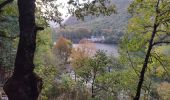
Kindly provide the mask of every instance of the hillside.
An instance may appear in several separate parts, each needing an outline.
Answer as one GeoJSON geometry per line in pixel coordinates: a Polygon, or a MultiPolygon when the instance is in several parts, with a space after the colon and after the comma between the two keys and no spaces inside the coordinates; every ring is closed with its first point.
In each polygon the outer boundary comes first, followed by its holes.
{"type": "Polygon", "coordinates": [[[76,17],[72,16],[65,22],[65,25],[67,25],[65,29],[55,29],[56,31],[55,37],[57,38],[59,35],[63,35],[68,38],[74,41],[76,37],[78,42],[80,39],[85,37],[87,38],[91,36],[92,35],[103,35],[106,37],[106,41],[104,42],[111,43],[116,43],[118,42],[120,37],[122,36],[124,32],[124,28],[126,27],[127,22],[130,17],[131,16],[127,13],[127,9],[129,5],[131,0],[112,0],[112,3],[116,5],[117,11],[118,12],[117,14],[113,14],[110,16],[101,16],[97,17],[93,16],[86,16],[84,21],[79,20],[78,21],[76,17]],[[87,32],[84,36],[84,31],[88,31],[87,32]],[[74,34],[79,34],[78,36],[74,36],[74,34]],[[83,35],[79,37],[78,37],[79,35],[83,35]],[[83,29],[83,33],[82,31],[83,29]],[[71,35],[73,36],[70,36],[71,35]]]}

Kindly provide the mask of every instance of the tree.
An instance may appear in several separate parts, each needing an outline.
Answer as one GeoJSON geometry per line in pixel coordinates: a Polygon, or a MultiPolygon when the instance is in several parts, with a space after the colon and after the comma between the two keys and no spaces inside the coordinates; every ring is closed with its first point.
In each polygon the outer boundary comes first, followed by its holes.
{"type": "Polygon", "coordinates": [[[170,95],[169,87],[170,89],[170,84],[166,82],[164,82],[160,84],[157,90],[159,95],[159,98],[162,100],[168,100],[170,97],[169,93],[170,95]]]}
{"type": "MultiPolygon", "coordinates": [[[[136,82],[137,76],[136,76],[134,71],[130,69],[125,69],[127,70],[123,69],[118,71],[114,69],[110,72],[107,72],[98,76],[96,79],[96,85],[95,85],[97,88],[97,93],[96,97],[97,97],[109,100],[127,99],[129,100],[133,99],[134,94],[135,92],[135,88],[134,88],[136,84],[136,82]],[[120,97],[120,94],[124,94],[122,95],[120,97]],[[125,97],[127,98],[124,98],[125,97]]],[[[117,65],[112,65],[115,66],[117,65]]]]}
{"type": "MultiPolygon", "coordinates": [[[[18,48],[16,57],[15,61],[15,65],[14,72],[12,76],[6,83],[4,86],[4,89],[10,100],[37,100],[37,99],[42,87],[42,79],[39,77],[33,72],[35,67],[33,62],[34,58],[34,54],[36,46],[36,34],[38,30],[42,30],[43,29],[42,27],[38,27],[35,23],[35,0],[18,0],[19,20],[20,36],[18,48]]],[[[116,11],[112,5],[108,10],[106,6],[104,3],[104,0],[97,0],[92,3],[85,4],[83,8],[85,9],[83,11],[76,2],[69,2],[69,4],[72,4],[76,6],[80,10],[76,10],[76,16],[81,17],[85,16],[86,15],[80,16],[81,15],[82,15],[81,11],[82,11],[84,15],[84,12],[88,12],[86,14],[92,13],[88,11],[90,11],[96,7],[96,3],[94,2],[98,1],[98,8],[97,12],[100,12],[105,14],[108,15],[112,12],[116,11]],[[87,11],[87,8],[91,8],[89,9],[87,11]],[[104,8],[104,10],[100,9],[103,8],[104,8]]],[[[0,6],[1,7],[0,9],[9,3],[13,1],[12,0],[8,0],[6,1],[1,3],[0,6]]],[[[53,18],[55,15],[56,14],[52,14],[49,19],[49,20],[53,20],[53,18]]],[[[45,0],[43,0],[41,1],[47,2],[49,2],[45,0]]],[[[60,17],[56,17],[59,19],[60,19],[60,17]]],[[[56,22],[59,22],[60,24],[60,20],[56,22]]],[[[56,8],[53,6],[52,6],[52,7],[56,8]]],[[[56,20],[55,17],[54,20],[56,20]]]]}
{"type": "Polygon", "coordinates": [[[91,82],[92,86],[91,89],[92,94],[92,98],[96,97],[95,96],[95,82],[98,74],[100,74],[104,73],[106,69],[104,68],[108,67],[109,62],[108,58],[104,52],[102,51],[97,51],[95,55],[92,59],[88,60],[91,61],[89,63],[90,65],[89,66],[91,70],[91,74],[92,84],[91,82]]]}
{"type": "MultiPolygon", "coordinates": [[[[169,21],[170,14],[169,7],[170,3],[169,1],[155,0],[146,0],[138,1],[140,0],[136,0],[130,5],[130,9],[129,10],[132,15],[132,19],[130,21],[129,28],[130,30],[128,31],[134,34],[141,33],[137,35],[141,35],[144,38],[140,40],[142,41],[137,43],[139,43],[139,46],[137,47],[145,47],[145,55],[141,72],[140,73],[139,80],[137,88],[136,96],[135,96],[134,100],[139,100],[142,86],[144,81],[144,77],[146,70],[148,67],[148,65],[150,62],[151,55],[154,54],[154,46],[155,48],[159,45],[165,44],[169,44],[170,42],[170,41],[167,40],[169,35],[169,27],[170,19],[169,21]]],[[[139,36],[137,37],[140,38],[139,36]]]]}
{"type": "MultiPolygon", "coordinates": [[[[8,5],[1,8],[0,15],[0,53],[1,51],[0,58],[0,67],[1,71],[0,72],[1,76],[0,80],[4,85],[4,83],[6,80],[8,76],[9,78],[12,71],[14,65],[14,61],[16,50],[16,45],[17,41],[16,41],[18,36],[19,30],[18,25],[17,10],[14,8],[17,8],[17,6],[16,2],[13,3],[8,5]]],[[[2,2],[1,0],[0,2],[2,2]]]]}
{"type": "Polygon", "coordinates": [[[62,65],[63,63],[64,65],[68,63],[68,60],[71,53],[72,48],[72,44],[71,41],[61,36],[56,43],[54,47],[54,52],[57,58],[59,58],[59,59],[62,65]]]}
{"type": "Polygon", "coordinates": [[[85,39],[81,39],[83,40],[80,40],[79,44],[76,45],[72,50],[71,56],[70,56],[72,60],[71,61],[73,62],[79,59],[83,58],[87,58],[91,57],[96,53],[96,49],[95,44],[85,39]]]}
{"type": "Polygon", "coordinates": [[[63,14],[57,9],[60,7],[64,7],[68,8],[67,11],[70,14],[77,17],[79,19],[84,20],[84,17],[90,15],[98,16],[102,14],[102,15],[107,16],[112,15],[110,14],[116,13],[116,8],[114,4],[110,4],[110,0],[93,0],[95,1],[84,0],[82,1],[84,2],[80,3],[81,0],[68,0],[67,4],[63,3],[56,3],[56,0],[36,0],[37,8],[40,12],[42,17],[44,17],[48,20],[52,20],[60,24],[61,26],[63,19],[61,17],[63,14]]]}
{"type": "Polygon", "coordinates": [[[8,4],[12,2],[14,0],[7,0],[3,2],[0,4],[0,10],[8,4]]]}
{"type": "Polygon", "coordinates": [[[4,86],[4,90],[10,100],[37,100],[37,99],[42,87],[42,82],[41,78],[36,75],[33,71],[34,71],[34,63],[33,65],[34,54],[36,46],[36,33],[39,29],[37,27],[35,23],[35,14],[34,16],[35,10],[35,0],[18,0],[19,18],[20,36],[20,38],[17,53],[15,61],[15,66],[13,76],[6,82],[4,86]]]}
{"type": "MultiPolygon", "coordinates": [[[[90,41],[85,40],[87,39],[82,39],[77,46],[73,48],[70,56],[71,59],[70,63],[71,61],[71,65],[73,69],[75,72],[75,82],[76,80],[77,75],[76,75],[78,70],[82,68],[81,67],[87,66],[86,65],[86,63],[87,59],[88,59],[94,55],[96,51],[95,44],[90,42],[90,41]]],[[[84,76],[85,79],[89,77],[87,77],[85,78],[84,76]]]]}
{"type": "Polygon", "coordinates": [[[74,68],[74,69],[76,73],[80,78],[81,81],[81,78],[83,82],[90,83],[91,85],[90,84],[91,88],[91,97],[94,98],[95,98],[96,94],[96,91],[95,90],[97,85],[96,82],[97,77],[101,74],[105,73],[109,64],[109,60],[105,53],[102,51],[97,51],[95,55],[91,57],[86,57],[82,59],[77,61],[75,65],[75,67],[76,67],[78,68],[74,68]]]}
{"type": "Polygon", "coordinates": [[[58,63],[55,57],[52,52],[52,40],[51,38],[52,30],[48,27],[46,28],[42,31],[37,33],[37,40],[36,40],[37,42],[35,55],[34,59],[35,67],[35,71],[41,78],[42,76],[43,83],[43,87],[41,93],[39,97],[39,99],[44,100],[49,100],[51,91],[53,90],[56,77],[58,73],[57,69],[58,63]]]}

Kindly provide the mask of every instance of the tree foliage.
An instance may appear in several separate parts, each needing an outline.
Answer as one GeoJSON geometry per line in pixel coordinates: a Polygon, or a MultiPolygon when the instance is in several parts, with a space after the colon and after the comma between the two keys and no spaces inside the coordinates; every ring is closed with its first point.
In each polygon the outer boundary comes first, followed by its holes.
{"type": "Polygon", "coordinates": [[[50,93],[48,93],[52,90],[54,83],[55,78],[57,74],[57,69],[58,63],[55,61],[57,61],[52,52],[52,45],[51,34],[51,30],[50,28],[46,28],[45,30],[38,33],[37,38],[37,46],[35,56],[34,62],[36,67],[35,73],[36,71],[42,78],[44,83],[42,91],[40,97],[40,99],[44,100],[48,100],[49,96],[50,98],[50,93]]]}
{"type": "Polygon", "coordinates": [[[71,41],[61,36],[57,41],[55,45],[54,46],[54,52],[57,58],[60,59],[61,64],[67,64],[69,59],[69,57],[71,53],[72,48],[72,44],[71,41]]]}
{"type": "Polygon", "coordinates": [[[159,0],[141,0],[143,1],[135,0],[137,1],[133,1],[129,8],[129,12],[132,14],[132,18],[129,20],[128,31],[128,32],[124,41],[127,46],[123,45],[122,47],[125,47],[125,51],[129,53],[131,57],[132,53],[138,57],[143,59],[142,62],[140,62],[143,66],[140,74],[137,92],[135,99],[136,100],[138,100],[140,96],[140,90],[141,90],[144,79],[144,76],[147,68],[149,71],[153,71],[156,66],[154,63],[155,60],[157,62],[162,63],[156,58],[160,56],[161,55],[156,53],[156,48],[159,48],[157,47],[162,46],[169,43],[168,39],[169,37],[169,9],[169,1],[159,0]],[[154,62],[153,59],[154,59],[155,59],[154,62]]]}

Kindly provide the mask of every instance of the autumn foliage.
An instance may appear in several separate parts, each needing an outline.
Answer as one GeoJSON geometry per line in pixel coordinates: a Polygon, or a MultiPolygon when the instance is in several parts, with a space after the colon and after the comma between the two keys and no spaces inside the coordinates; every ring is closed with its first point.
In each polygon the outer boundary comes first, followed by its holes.
{"type": "Polygon", "coordinates": [[[80,44],[78,44],[73,48],[70,56],[71,60],[71,64],[74,68],[78,68],[82,66],[82,63],[80,62],[84,62],[82,61],[90,57],[91,57],[95,54],[96,50],[95,44],[85,39],[83,39],[78,43],[80,44]]]}
{"type": "Polygon", "coordinates": [[[62,36],[58,39],[58,40],[54,46],[54,52],[58,58],[59,59],[61,59],[59,60],[66,64],[68,61],[68,59],[71,53],[72,48],[72,44],[70,40],[67,39],[62,36]]]}

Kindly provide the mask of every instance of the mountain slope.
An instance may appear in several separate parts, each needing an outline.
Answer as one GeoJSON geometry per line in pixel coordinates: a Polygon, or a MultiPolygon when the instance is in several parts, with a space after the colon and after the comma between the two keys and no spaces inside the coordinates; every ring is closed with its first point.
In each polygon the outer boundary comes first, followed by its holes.
{"type": "Polygon", "coordinates": [[[80,39],[76,39],[79,40],[84,37],[83,36],[87,38],[91,36],[92,35],[103,35],[106,37],[106,41],[104,42],[112,43],[116,43],[118,42],[120,37],[122,36],[124,32],[124,28],[126,27],[128,20],[130,17],[130,16],[127,11],[127,9],[129,5],[132,0],[112,0],[111,4],[112,3],[115,4],[117,9],[118,14],[113,14],[109,16],[101,16],[97,17],[93,16],[86,16],[84,20],[84,21],[79,20],[78,21],[76,17],[72,16],[65,22],[65,25],[67,25],[65,29],[56,29],[56,33],[58,37],[58,35],[63,35],[68,38],[72,40],[75,40],[72,38],[76,38],[74,36],[73,34],[87,34],[85,35],[80,36],[82,37],[76,37],[80,39]],[[81,32],[82,29],[87,31],[89,32],[85,33],[81,32]],[[73,36],[69,36],[69,35],[73,35],[73,36]]]}

